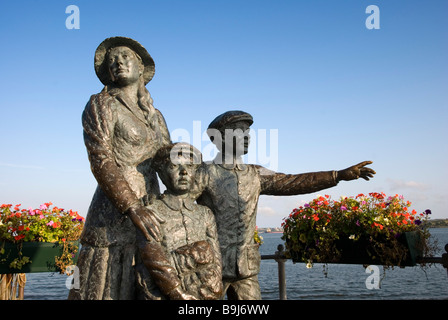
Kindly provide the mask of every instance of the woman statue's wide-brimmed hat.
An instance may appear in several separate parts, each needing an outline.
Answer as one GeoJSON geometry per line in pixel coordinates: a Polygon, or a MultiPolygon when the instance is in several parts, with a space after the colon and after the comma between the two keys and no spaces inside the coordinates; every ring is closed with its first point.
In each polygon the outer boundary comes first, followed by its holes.
{"type": "Polygon", "coordinates": [[[106,60],[107,53],[110,48],[121,46],[125,46],[128,47],[138,54],[141,58],[144,66],[144,71],[143,76],[145,85],[153,78],[155,71],[155,64],[152,58],[145,48],[138,42],[130,38],[124,37],[111,37],[106,39],[100,44],[96,50],[94,59],[94,63],[95,71],[97,75],[101,82],[105,85],[110,85],[112,81],[110,76],[108,64],[106,60]]]}

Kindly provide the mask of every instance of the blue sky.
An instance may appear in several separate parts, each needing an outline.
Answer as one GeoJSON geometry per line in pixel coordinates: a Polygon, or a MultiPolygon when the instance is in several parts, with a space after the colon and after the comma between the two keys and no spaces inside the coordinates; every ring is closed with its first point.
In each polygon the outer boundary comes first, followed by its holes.
{"type": "MultiPolygon", "coordinates": [[[[434,218],[447,218],[448,170],[446,164],[448,153],[448,29],[446,25],[447,2],[443,0],[415,1],[344,0],[272,1],[199,0],[179,1],[58,1],[4,1],[0,4],[1,76],[0,177],[0,202],[36,207],[49,200],[59,207],[76,210],[85,216],[96,185],[90,169],[82,137],[81,114],[89,97],[103,89],[93,70],[93,54],[99,43],[109,36],[127,36],[135,39],[145,46],[156,62],[156,74],[148,86],[156,107],[163,113],[171,133],[181,129],[193,136],[194,122],[199,121],[202,132],[219,113],[237,109],[251,113],[254,118],[253,132],[278,130],[278,172],[293,173],[342,169],[365,160],[371,160],[377,173],[371,181],[340,182],[338,186],[321,192],[335,198],[373,191],[404,195],[418,212],[430,208],[434,218]],[[380,30],[366,29],[366,7],[375,4],[380,10],[380,30]],[[73,4],[80,9],[80,29],[66,29],[66,7],[73,4]]],[[[257,223],[260,227],[279,226],[292,209],[314,198],[316,194],[288,197],[261,196],[257,223]]],[[[210,142],[197,138],[193,143],[203,150],[210,142]]],[[[257,153],[256,143],[250,150],[257,153]]]]}

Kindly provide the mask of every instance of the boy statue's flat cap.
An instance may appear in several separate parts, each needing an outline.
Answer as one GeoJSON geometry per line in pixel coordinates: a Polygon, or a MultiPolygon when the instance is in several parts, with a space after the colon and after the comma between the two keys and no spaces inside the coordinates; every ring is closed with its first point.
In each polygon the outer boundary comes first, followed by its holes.
{"type": "Polygon", "coordinates": [[[253,125],[253,117],[248,113],[243,111],[235,110],[231,110],[233,111],[228,111],[218,116],[209,124],[208,129],[216,129],[218,130],[225,129],[228,124],[233,123],[239,121],[245,121],[249,123],[249,125],[253,125]]]}

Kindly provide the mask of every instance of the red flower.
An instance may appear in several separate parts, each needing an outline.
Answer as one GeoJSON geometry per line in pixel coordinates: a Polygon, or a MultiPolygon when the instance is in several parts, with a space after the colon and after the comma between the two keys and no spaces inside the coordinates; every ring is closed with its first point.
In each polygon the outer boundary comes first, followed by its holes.
{"type": "Polygon", "coordinates": [[[26,235],[18,235],[13,238],[17,241],[18,241],[26,237],[24,236],[26,235]]]}
{"type": "Polygon", "coordinates": [[[376,192],[371,192],[373,193],[369,193],[369,195],[375,198],[380,200],[383,199],[384,199],[385,195],[383,192],[381,194],[376,192]]]}
{"type": "Polygon", "coordinates": [[[381,228],[379,229],[382,230],[384,228],[383,225],[382,225],[378,223],[374,222],[374,224],[373,222],[374,226],[381,228]]]}

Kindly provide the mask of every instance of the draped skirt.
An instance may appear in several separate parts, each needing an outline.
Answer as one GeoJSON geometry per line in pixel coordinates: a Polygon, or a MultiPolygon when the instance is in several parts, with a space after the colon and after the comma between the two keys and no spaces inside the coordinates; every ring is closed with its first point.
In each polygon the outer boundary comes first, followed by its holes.
{"type": "Polygon", "coordinates": [[[87,214],[86,221],[81,239],[81,248],[77,265],[79,273],[79,289],[72,288],[69,293],[68,300],[130,300],[135,299],[135,278],[134,267],[137,253],[136,238],[136,229],[130,219],[120,213],[112,204],[101,189],[97,187],[87,214]]]}

